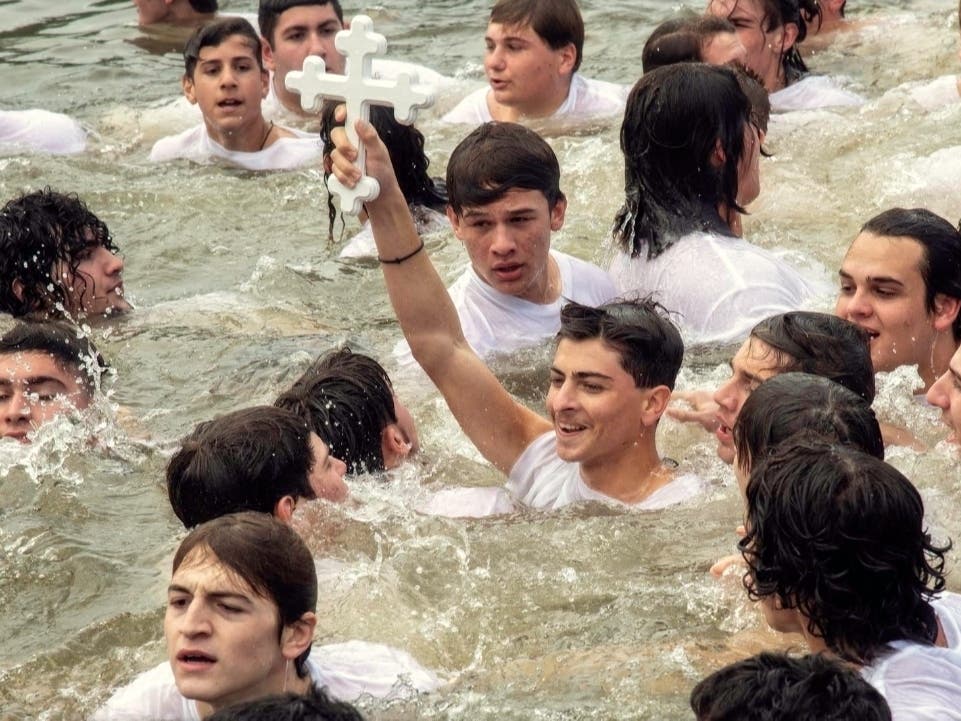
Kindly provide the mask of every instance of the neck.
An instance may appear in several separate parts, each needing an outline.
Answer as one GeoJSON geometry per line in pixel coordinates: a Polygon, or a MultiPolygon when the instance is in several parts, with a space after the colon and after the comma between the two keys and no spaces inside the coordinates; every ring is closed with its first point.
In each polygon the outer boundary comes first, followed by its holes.
{"type": "Polygon", "coordinates": [[[521,104],[507,105],[499,103],[495,100],[493,91],[489,91],[486,97],[488,108],[494,120],[505,122],[516,122],[522,119],[534,119],[547,118],[554,114],[566,100],[569,94],[572,76],[567,76],[558,80],[550,93],[534,101],[521,104]]]}
{"type": "Polygon", "coordinates": [[[560,297],[562,290],[562,285],[559,268],[553,257],[548,256],[548,258],[543,278],[536,289],[525,295],[524,299],[537,304],[546,305],[555,302],[560,297]]]}
{"type": "Polygon", "coordinates": [[[291,113],[301,117],[311,117],[311,114],[304,110],[301,104],[301,96],[288,90],[284,85],[282,79],[276,74],[272,74],[271,79],[273,86],[274,93],[279,100],[284,109],[291,113]]]}
{"type": "Polygon", "coordinates": [[[293,662],[291,668],[285,681],[283,675],[275,679],[267,686],[258,686],[253,693],[241,697],[234,697],[226,699],[218,699],[213,702],[196,701],[196,705],[201,719],[205,719],[222,708],[246,701],[253,701],[266,696],[277,695],[284,693],[293,693],[299,695],[306,695],[312,684],[311,677],[300,678],[293,669],[293,662]]]}
{"type": "Polygon", "coordinates": [[[654,429],[650,429],[629,447],[615,457],[608,456],[596,462],[586,461],[580,464],[581,477],[590,488],[626,504],[633,504],[644,500],[657,490],[674,479],[674,471],[663,466],[654,443],[654,429]]]}
{"type": "Polygon", "coordinates": [[[224,131],[205,120],[207,131],[211,139],[230,151],[251,152],[256,152],[266,147],[268,134],[271,130],[271,125],[258,113],[257,117],[250,122],[246,123],[238,128],[228,131],[224,131]]]}
{"type": "Polygon", "coordinates": [[[923,383],[923,388],[918,392],[926,392],[940,376],[947,372],[952,357],[958,348],[958,344],[954,339],[953,332],[949,329],[939,333],[932,347],[929,362],[919,364],[919,374],[923,383]]]}

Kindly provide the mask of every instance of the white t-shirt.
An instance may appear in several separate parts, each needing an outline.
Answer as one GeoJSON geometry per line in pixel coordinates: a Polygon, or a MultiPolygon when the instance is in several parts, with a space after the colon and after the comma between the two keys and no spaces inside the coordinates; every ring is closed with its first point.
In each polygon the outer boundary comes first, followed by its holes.
{"type": "Polygon", "coordinates": [[[744,339],[756,323],[772,315],[798,309],[815,294],[815,289],[793,268],[770,252],[739,238],[698,231],[684,236],[653,260],[647,260],[645,248],[636,259],[620,251],[613,259],[610,272],[619,292],[653,293],[656,300],[665,306],[679,325],[686,342],[725,343],[744,339]]]}
{"type": "MultiPolygon", "coordinates": [[[[568,96],[558,109],[552,114],[551,118],[570,120],[588,120],[618,115],[623,113],[630,88],[615,83],[585,78],[576,72],[572,77],[568,96]]],[[[479,125],[493,120],[487,102],[487,96],[490,91],[489,86],[485,86],[468,95],[456,106],[441,118],[445,122],[479,125]]]]}
{"type": "Polygon", "coordinates": [[[810,110],[827,107],[848,106],[861,106],[865,101],[863,97],[840,87],[836,80],[828,76],[807,75],[800,80],[780,90],[770,94],[769,98],[772,112],[781,113],[802,110],[810,110]]]}
{"type": "Polygon", "coordinates": [[[423,514],[453,518],[478,518],[511,513],[517,509],[510,494],[502,486],[479,486],[477,487],[455,487],[443,489],[435,493],[417,510],[423,514]]]}
{"type": "Polygon", "coordinates": [[[151,149],[150,160],[154,162],[165,162],[181,158],[199,162],[206,162],[212,157],[221,158],[249,170],[281,170],[290,169],[318,162],[322,155],[322,146],[317,135],[291,129],[296,137],[279,139],[263,150],[254,152],[230,151],[209,137],[205,125],[201,124],[179,134],[159,139],[151,149]]]}
{"type": "MultiPolygon", "coordinates": [[[[548,510],[557,509],[572,503],[586,501],[598,501],[623,505],[627,505],[593,489],[586,484],[581,476],[579,464],[562,460],[557,454],[555,432],[549,431],[538,438],[527,447],[512,468],[505,488],[522,503],[533,508],[548,510]]],[[[706,482],[693,474],[682,474],[630,507],[639,510],[657,510],[685,501],[703,492],[706,487],[706,482]]]]}
{"type": "Polygon", "coordinates": [[[943,592],[931,602],[936,613],[945,637],[948,648],[961,651],[961,595],[950,592],[943,592]]]}
{"type": "MultiPolygon", "coordinates": [[[[349,240],[339,254],[339,258],[373,258],[377,256],[377,251],[369,219],[363,225],[360,231],[349,240]]],[[[410,207],[411,212],[418,235],[422,235],[451,228],[446,215],[425,206],[415,205],[410,207]]]]}
{"type": "MultiPolygon", "coordinates": [[[[387,699],[408,697],[416,693],[434,690],[442,684],[434,672],[423,668],[409,653],[383,645],[357,641],[314,647],[307,661],[310,676],[316,686],[325,688],[334,699],[351,702],[364,695],[387,699]]],[[[165,662],[139,676],[126,686],[120,689],[91,717],[94,721],[201,721],[196,702],[183,697],[177,688],[170,664],[165,662]]]]}
{"type": "Polygon", "coordinates": [[[961,652],[954,649],[937,647],[904,641],[897,641],[889,644],[891,650],[873,663],[862,668],[862,674],[885,698],[891,710],[894,721],[961,721],[961,652]]]}
{"type": "Polygon", "coordinates": [[[13,111],[0,111],[0,152],[5,153],[12,152],[35,151],[56,154],[76,154],[84,151],[86,146],[86,133],[77,122],[65,115],[38,109],[13,111]]]}
{"type": "Polygon", "coordinates": [[[956,75],[940,76],[934,80],[922,83],[914,83],[904,87],[910,97],[926,110],[931,111],[961,101],[961,96],[958,85],[959,79],[956,75]]]}

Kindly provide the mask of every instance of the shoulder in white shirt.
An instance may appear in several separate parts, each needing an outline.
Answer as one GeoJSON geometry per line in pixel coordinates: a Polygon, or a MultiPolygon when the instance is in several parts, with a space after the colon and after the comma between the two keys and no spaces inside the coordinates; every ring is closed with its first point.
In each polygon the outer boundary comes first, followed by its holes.
{"type": "Polygon", "coordinates": [[[210,138],[205,125],[201,124],[176,135],[163,138],[154,143],[149,159],[154,162],[165,162],[177,159],[186,159],[196,162],[206,162],[213,158],[220,158],[240,167],[250,170],[284,170],[317,163],[322,156],[322,146],[317,135],[291,129],[295,137],[280,138],[263,150],[254,152],[230,151],[210,138]]]}

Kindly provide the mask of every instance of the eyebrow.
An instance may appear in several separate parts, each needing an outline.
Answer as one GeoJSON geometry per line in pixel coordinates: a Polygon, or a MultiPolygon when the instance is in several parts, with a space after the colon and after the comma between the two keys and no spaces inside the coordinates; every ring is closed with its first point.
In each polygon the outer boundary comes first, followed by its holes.
{"type": "MultiPolygon", "coordinates": [[[[575,371],[569,374],[572,377],[579,380],[591,379],[592,378],[607,380],[613,380],[613,378],[603,373],[591,371],[575,371]]],[[[559,375],[569,375],[557,368],[552,366],[550,370],[551,373],[559,375]]]]}
{"type": "MultiPolygon", "coordinates": [[[[227,591],[212,591],[203,595],[216,600],[223,599],[235,599],[250,603],[250,598],[242,593],[227,591]]],[[[176,584],[170,584],[167,589],[168,593],[184,593],[190,595],[194,595],[191,590],[183,586],[176,584]]]]}
{"type": "MultiPolygon", "coordinates": [[[[465,208],[462,217],[468,217],[492,215],[491,211],[489,211],[483,208],[465,208]]],[[[507,211],[507,215],[510,217],[532,213],[536,213],[537,209],[534,207],[523,207],[507,211]]]]}
{"type": "MultiPolygon", "coordinates": [[[[904,283],[900,280],[896,278],[888,276],[866,276],[866,281],[874,283],[878,283],[891,284],[903,287],[904,283]]],[[[854,280],[853,276],[842,269],[838,273],[840,277],[845,279],[854,280]]]]}
{"type": "MultiPolygon", "coordinates": [[[[46,384],[54,384],[66,390],[66,385],[58,378],[50,376],[33,376],[31,377],[23,378],[18,381],[19,384],[30,386],[46,384]]],[[[14,382],[8,379],[0,379],[0,385],[5,386],[10,386],[14,385],[14,382]]]]}

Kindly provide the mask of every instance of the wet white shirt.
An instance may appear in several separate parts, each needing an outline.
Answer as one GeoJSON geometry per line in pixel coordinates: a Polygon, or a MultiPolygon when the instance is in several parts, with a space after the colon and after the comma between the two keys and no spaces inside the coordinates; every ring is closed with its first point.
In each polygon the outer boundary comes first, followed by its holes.
{"type": "MultiPolygon", "coordinates": [[[[552,114],[550,118],[579,121],[622,115],[624,110],[629,89],[627,86],[600,80],[588,79],[575,72],[572,78],[568,96],[558,109],[552,114]]],[[[493,120],[486,100],[491,88],[486,85],[467,96],[456,106],[442,117],[443,122],[479,125],[493,120]]]]}
{"type": "Polygon", "coordinates": [[[961,101],[961,94],[959,94],[959,77],[955,75],[941,76],[934,80],[919,84],[915,83],[905,87],[909,96],[926,110],[931,111],[961,101]]]}
{"type": "MultiPolygon", "coordinates": [[[[549,510],[557,509],[572,503],[588,501],[598,501],[627,506],[619,501],[588,486],[581,476],[579,464],[562,460],[557,454],[555,432],[549,431],[536,439],[531,445],[527,447],[512,467],[506,487],[509,492],[523,504],[536,509],[549,510]]],[[[686,501],[702,493],[707,487],[706,481],[693,474],[682,474],[644,499],[627,507],[638,510],[657,510],[686,501]]]]}
{"type": "Polygon", "coordinates": [[[800,80],[780,90],[770,94],[771,111],[775,113],[781,113],[802,110],[810,110],[827,107],[850,106],[859,106],[864,104],[864,98],[857,94],[842,88],[835,79],[828,76],[807,75],[800,80]]]}
{"type": "Polygon", "coordinates": [[[0,153],[6,154],[20,152],[44,152],[54,154],[76,154],[84,151],[86,147],[86,133],[77,122],[65,115],[39,109],[0,111],[0,153]]]}
{"type": "Polygon", "coordinates": [[[150,160],[154,162],[165,162],[177,159],[186,159],[196,162],[205,162],[213,158],[220,158],[248,170],[284,170],[319,163],[323,148],[317,135],[296,130],[291,130],[296,136],[281,138],[263,150],[254,152],[234,151],[225,148],[210,137],[205,125],[201,124],[184,132],[158,140],[151,150],[150,160]]]}
{"type": "Polygon", "coordinates": [[[891,650],[873,663],[862,668],[861,673],[885,698],[891,710],[894,721],[961,721],[961,651],[949,648],[942,648],[904,641],[889,643],[891,650]]]}
{"type": "Polygon", "coordinates": [[[961,595],[950,592],[943,592],[930,603],[935,610],[947,643],[948,648],[961,651],[961,595]]]}
{"type": "MultiPolygon", "coordinates": [[[[333,698],[343,701],[353,701],[363,695],[386,699],[404,698],[436,689],[442,682],[433,672],[423,668],[409,653],[383,645],[359,641],[314,647],[307,661],[310,676],[316,686],[326,689],[333,698]]],[[[120,689],[92,716],[92,721],[201,721],[197,703],[181,695],[175,683],[173,672],[167,661],[139,676],[126,686],[120,689]]]]}
{"type": "MultiPolygon", "coordinates": [[[[377,250],[371,227],[370,221],[366,220],[358,233],[351,237],[339,254],[339,258],[377,258],[377,250]]],[[[415,205],[410,207],[411,213],[418,236],[442,230],[450,230],[450,224],[445,214],[424,206],[415,205]]]]}
{"type": "Polygon", "coordinates": [[[745,339],[756,323],[772,315],[800,309],[817,291],[792,267],[772,253],[742,239],[699,231],[685,235],[653,260],[647,260],[645,248],[636,259],[618,251],[609,270],[619,292],[653,293],[656,300],[665,306],[681,329],[685,342],[706,343],[726,343],[745,339]]]}

